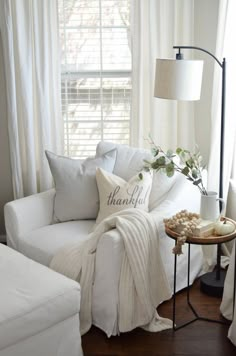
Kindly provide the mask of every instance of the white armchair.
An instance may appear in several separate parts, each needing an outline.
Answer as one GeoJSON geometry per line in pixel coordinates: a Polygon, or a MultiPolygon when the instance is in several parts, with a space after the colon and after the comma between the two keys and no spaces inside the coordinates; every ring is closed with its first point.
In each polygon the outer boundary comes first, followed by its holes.
{"type": "MultiPolygon", "coordinates": [[[[55,194],[55,189],[51,190],[7,203],[5,207],[5,220],[7,235],[7,244],[32,259],[47,266],[59,249],[67,244],[71,244],[87,239],[89,234],[95,223],[95,220],[68,221],[56,224],[52,223],[55,194]]],[[[106,332],[108,336],[117,334],[118,281],[124,247],[118,232],[114,229],[104,234],[97,247],[94,285],[93,290],[93,323],[106,332]]],[[[174,242],[165,235],[162,221],[163,217],[168,217],[182,209],[198,212],[200,203],[200,195],[197,189],[181,175],[176,175],[171,179],[160,173],[155,175],[150,198],[150,212],[155,215],[160,227],[159,231],[163,260],[170,283],[173,283],[173,260],[172,249],[174,242]]],[[[151,156],[148,151],[106,142],[98,144],[97,151],[98,156],[114,147],[118,148],[115,167],[113,172],[126,180],[139,171],[143,164],[143,159],[151,156]]],[[[201,247],[196,245],[192,250],[191,257],[193,261],[191,272],[191,282],[201,273],[203,257],[201,247]]],[[[185,288],[186,284],[186,253],[178,258],[178,270],[177,289],[185,288]]]]}

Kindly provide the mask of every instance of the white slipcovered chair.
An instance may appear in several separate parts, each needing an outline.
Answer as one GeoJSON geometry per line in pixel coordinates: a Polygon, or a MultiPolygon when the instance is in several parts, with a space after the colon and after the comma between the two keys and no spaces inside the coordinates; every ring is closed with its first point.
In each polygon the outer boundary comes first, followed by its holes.
{"type": "MultiPolygon", "coordinates": [[[[47,266],[59,249],[66,245],[85,240],[95,224],[95,220],[81,220],[53,223],[53,214],[55,194],[55,188],[48,191],[10,202],[5,207],[5,220],[7,235],[7,244],[32,259],[47,266]]],[[[103,235],[98,245],[96,253],[95,275],[93,289],[93,303],[92,307],[93,317],[93,324],[104,330],[107,335],[116,335],[119,331],[117,325],[118,285],[122,258],[124,248],[123,243],[117,231],[113,229],[103,235]]],[[[165,234],[163,226],[162,219],[172,215],[178,211],[184,209],[195,212],[199,212],[200,196],[198,189],[188,182],[183,175],[177,174],[171,179],[160,173],[154,175],[149,204],[150,213],[155,215],[159,225],[159,236],[163,261],[170,284],[173,284],[173,257],[172,250],[174,242],[165,234]]],[[[113,173],[126,180],[138,172],[143,166],[143,159],[151,159],[149,151],[121,145],[116,145],[110,142],[100,142],[97,147],[96,157],[98,157],[114,148],[117,150],[116,161],[113,173]]],[[[196,245],[192,247],[191,257],[192,261],[191,268],[191,282],[201,273],[203,264],[203,256],[201,246],[196,245]]],[[[178,258],[178,271],[177,286],[178,290],[186,286],[187,264],[186,252],[178,258]]]]}
{"type": "Polygon", "coordinates": [[[81,295],[80,294],[80,285],[76,282],[26,257],[20,253],[0,243],[0,278],[1,282],[0,311],[0,356],[57,356],[62,355],[79,356],[83,356],[83,352],[81,347],[80,324],[79,316],[81,295]]]}

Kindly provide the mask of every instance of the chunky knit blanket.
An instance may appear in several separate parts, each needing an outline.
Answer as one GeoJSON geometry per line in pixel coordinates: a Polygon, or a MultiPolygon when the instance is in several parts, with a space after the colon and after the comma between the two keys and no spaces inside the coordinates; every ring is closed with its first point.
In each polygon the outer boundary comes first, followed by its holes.
{"type": "Polygon", "coordinates": [[[128,209],[112,215],[101,222],[91,234],[87,240],[82,243],[74,245],[69,247],[65,247],[54,256],[49,267],[79,282],[81,286],[81,304],[80,313],[81,335],[88,331],[92,323],[92,288],[94,276],[95,260],[96,249],[99,240],[105,232],[115,228],[117,229],[124,242],[125,249],[120,274],[119,291],[118,322],[119,332],[126,332],[140,326],[150,331],[158,331],[171,328],[172,323],[169,319],[161,318],[156,311],[156,307],[163,301],[171,298],[171,291],[162,262],[159,246],[158,232],[154,217],[150,214],[138,209],[128,209]]]}

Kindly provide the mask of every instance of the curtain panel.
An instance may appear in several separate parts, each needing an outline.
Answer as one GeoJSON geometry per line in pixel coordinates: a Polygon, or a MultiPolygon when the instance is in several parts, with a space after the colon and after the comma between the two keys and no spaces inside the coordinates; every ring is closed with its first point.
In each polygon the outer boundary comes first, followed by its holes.
{"type": "Polygon", "coordinates": [[[44,150],[46,149],[62,154],[63,132],[61,113],[60,84],[60,66],[57,4],[57,0],[1,0],[0,23],[0,28],[3,45],[5,68],[8,112],[8,126],[14,197],[18,198],[48,189],[52,186],[52,178],[45,157],[44,150]]]}
{"type": "MultiPolygon", "coordinates": [[[[194,151],[196,148],[196,139],[194,109],[194,102],[184,102],[154,98],[155,58],[175,58],[174,45],[185,45],[194,46],[194,1],[190,0],[151,0],[147,1],[137,0],[132,0],[133,11],[132,26],[133,71],[132,123],[132,144],[142,147],[150,147],[149,143],[147,139],[150,132],[155,143],[160,146],[165,150],[180,147],[194,151]]],[[[213,267],[215,263],[216,250],[214,246],[203,246],[206,267],[213,267]]],[[[194,54],[198,59],[198,53],[190,50],[184,51],[183,49],[184,59],[194,59],[194,54]]]]}
{"type": "MultiPolygon", "coordinates": [[[[132,15],[131,24],[133,63],[133,86],[132,109],[132,134],[131,141],[134,146],[145,146],[149,147],[147,139],[150,132],[155,142],[164,149],[174,149],[180,146],[190,149],[194,149],[195,145],[194,112],[194,104],[191,102],[180,102],[154,98],[155,58],[175,58],[174,45],[193,45],[194,35],[194,0],[151,0],[147,1],[137,0],[132,0],[132,15]]],[[[193,57],[191,51],[184,51],[184,55],[185,59],[193,57]]]]}
{"type": "MultiPolygon", "coordinates": [[[[221,60],[224,56],[226,60],[226,94],[225,117],[224,149],[223,178],[223,197],[227,204],[227,216],[236,219],[236,207],[235,203],[236,193],[236,163],[236,152],[235,148],[236,142],[235,98],[236,86],[235,76],[236,78],[236,66],[235,62],[236,48],[232,39],[232,33],[235,33],[236,26],[235,19],[236,4],[234,0],[221,0],[219,4],[216,53],[216,57],[221,60]]],[[[214,79],[214,87],[212,99],[211,122],[211,127],[210,154],[208,172],[209,172],[208,189],[218,191],[219,181],[219,168],[221,120],[221,95],[222,91],[221,84],[221,71],[217,63],[215,64],[214,79]]]]}

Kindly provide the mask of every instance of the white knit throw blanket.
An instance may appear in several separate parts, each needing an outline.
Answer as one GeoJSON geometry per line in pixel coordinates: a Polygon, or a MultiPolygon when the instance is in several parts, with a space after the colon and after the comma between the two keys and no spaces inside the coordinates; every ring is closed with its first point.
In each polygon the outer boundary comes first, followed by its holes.
{"type": "Polygon", "coordinates": [[[95,261],[95,255],[98,242],[104,233],[111,229],[116,228],[123,239],[125,248],[121,269],[119,288],[118,325],[120,332],[130,331],[136,327],[141,326],[147,330],[152,331],[158,331],[173,327],[171,320],[159,317],[157,313],[156,308],[161,302],[170,298],[172,294],[170,288],[162,262],[159,246],[158,230],[152,215],[138,209],[128,209],[112,215],[100,223],[85,242],[68,247],[65,247],[54,256],[49,267],[79,282],[81,286],[81,305],[80,312],[81,334],[83,334],[90,329],[92,322],[92,314],[91,310],[92,300],[92,287],[94,275],[95,261]]]}

